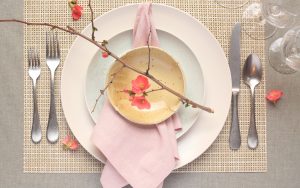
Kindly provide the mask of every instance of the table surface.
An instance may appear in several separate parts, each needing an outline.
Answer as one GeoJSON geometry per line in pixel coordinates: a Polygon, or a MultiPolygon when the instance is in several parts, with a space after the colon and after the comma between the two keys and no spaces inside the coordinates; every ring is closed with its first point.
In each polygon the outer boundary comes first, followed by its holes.
{"type": "MultiPolygon", "coordinates": [[[[282,75],[276,72],[267,64],[266,74],[267,86],[267,91],[274,89],[281,89],[284,93],[284,98],[275,106],[268,103],[267,111],[268,173],[192,173],[172,174],[165,180],[164,188],[177,188],[181,187],[190,188],[203,187],[216,188],[221,187],[225,188],[229,187],[246,188],[250,187],[279,188],[283,187],[292,188],[296,188],[300,187],[300,180],[299,176],[300,162],[299,158],[300,152],[300,99],[300,73],[296,73],[291,75],[282,75]]],[[[35,188],[44,187],[51,188],[64,187],[69,188],[84,187],[95,188],[101,187],[99,180],[99,174],[35,174],[23,173],[23,75],[23,26],[15,24],[4,24],[0,23],[0,30],[0,104],[2,109],[0,115],[0,151],[1,155],[0,164],[0,181],[1,187],[7,188],[28,187],[35,188]]],[[[0,18],[16,18],[23,19],[23,0],[0,0],[0,18]]],[[[285,31],[281,30],[277,34],[267,41],[267,46],[278,37],[282,35],[285,31]]],[[[300,6],[300,2],[292,1],[291,6],[300,6]]]]}

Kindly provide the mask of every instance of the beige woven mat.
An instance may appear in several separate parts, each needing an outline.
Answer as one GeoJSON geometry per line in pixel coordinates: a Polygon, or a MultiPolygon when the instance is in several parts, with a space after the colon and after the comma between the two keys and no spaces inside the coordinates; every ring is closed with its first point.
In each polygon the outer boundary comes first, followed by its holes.
{"type": "MultiPolygon", "coordinates": [[[[42,70],[41,76],[38,83],[38,104],[43,132],[43,139],[41,143],[36,145],[32,144],[30,138],[30,131],[32,120],[32,89],[30,77],[28,77],[26,63],[24,70],[25,87],[24,96],[25,100],[24,109],[24,172],[28,172],[32,173],[37,172],[41,173],[52,172],[62,173],[66,172],[75,173],[81,173],[100,172],[104,166],[87,153],[81,146],[79,150],[73,152],[64,150],[61,143],[53,145],[47,143],[45,136],[49,107],[50,92],[49,85],[49,71],[45,64],[45,32],[46,28],[42,27],[25,26],[25,54],[30,46],[34,46],[38,48],[41,54],[42,70]]],[[[265,74],[263,80],[257,90],[257,125],[260,143],[258,148],[254,151],[248,149],[246,144],[247,130],[249,122],[250,103],[249,102],[249,91],[243,83],[242,86],[239,103],[240,105],[239,110],[242,139],[242,144],[240,150],[236,151],[230,151],[228,144],[228,136],[230,125],[230,115],[220,135],[211,147],[200,157],[193,162],[175,171],[178,172],[263,172],[267,170],[266,125],[265,84],[265,74]]],[[[169,0],[155,0],[156,3],[162,3],[176,7],[184,11],[189,13],[207,26],[214,34],[223,47],[226,54],[228,53],[228,44],[232,26],[241,16],[242,9],[229,10],[217,5],[213,0],[177,0],[173,1],[169,0]]],[[[89,23],[89,14],[87,6],[87,0],[79,0],[79,3],[85,8],[84,15],[80,21],[73,22],[70,15],[70,11],[66,0],[25,0],[25,19],[34,22],[47,22],[63,26],[70,25],[80,31],[89,23]]],[[[57,111],[60,130],[60,138],[64,138],[66,134],[71,134],[63,114],[60,101],[60,77],[63,64],[61,63],[57,71],[55,84],[57,111]]],[[[247,54],[252,53],[257,53],[260,57],[263,63],[265,63],[264,54],[264,42],[251,39],[243,33],[242,36],[242,62],[246,59],[247,54]]],[[[143,1],[125,0],[94,0],[94,10],[96,15],[99,16],[112,9],[130,3],[137,3],[143,1]]],[[[62,61],[63,62],[75,37],[65,33],[59,32],[62,54],[62,61]]],[[[223,0],[227,5],[246,2],[244,0],[223,0]]],[[[26,53],[24,62],[27,62],[26,53]]],[[[264,35],[261,30],[259,34],[264,35]]]]}

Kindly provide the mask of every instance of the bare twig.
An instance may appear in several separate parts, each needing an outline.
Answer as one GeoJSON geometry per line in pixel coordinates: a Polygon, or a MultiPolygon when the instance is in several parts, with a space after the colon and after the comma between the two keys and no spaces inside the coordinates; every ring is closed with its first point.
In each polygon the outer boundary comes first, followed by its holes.
{"type": "Polygon", "coordinates": [[[106,84],[104,88],[100,90],[99,94],[96,99],[95,103],[91,111],[91,113],[93,113],[99,100],[101,96],[103,96],[108,87],[112,84],[116,76],[120,71],[121,73],[121,71],[125,66],[123,65],[119,70],[112,74],[111,75],[112,77],[110,81],[106,84]]]}
{"type": "Polygon", "coordinates": [[[91,111],[92,114],[94,112],[98,102],[100,100],[101,96],[103,96],[105,91],[101,90],[100,90],[99,94],[100,93],[96,99],[95,103],[91,111]]]}
{"type": "Polygon", "coordinates": [[[92,40],[95,41],[95,31],[99,30],[94,26],[94,14],[91,3],[91,0],[89,0],[88,5],[90,10],[91,16],[92,31],[92,40]]]}
{"type": "Polygon", "coordinates": [[[151,51],[149,42],[150,42],[151,31],[151,27],[150,25],[150,29],[147,41],[148,53],[148,66],[146,72],[147,76],[149,73],[151,61],[151,51]]]}
{"type": "Polygon", "coordinates": [[[145,94],[148,94],[152,92],[163,90],[165,88],[159,88],[157,89],[153,89],[149,91],[145,92],[145,94]]]}
{"type": "Polygon", "coordinates": [[[59,30],[67,32],[73,35],[76,35],[88,41],[98,47],[103,51],[107,52],[108,54],[127,68],[139,74],[143,75],[147,77],[166,90],[173,94],[186,103],[191,105],[191,106],[195,108],[199,108],[205,111],[212,113],[214,112],[211,108],[201,105],[191,100],[179,93],[173,90],[165,85],[159,80],[150,74],[137,69],[134,67],[130,65],[121,59],[115,54],[108,50],[108,49],[92,39],[80,33],[74,29],[72,27],[68,26],[65,28],[51,24],[47,23],[40,23],[30,22],[14,19],[0,19],[0,23],[3,22],[13,22],[20,23],[28,25],[41,26],[47,26],[51,28],[52,29],[59,29],[59,30]]]}

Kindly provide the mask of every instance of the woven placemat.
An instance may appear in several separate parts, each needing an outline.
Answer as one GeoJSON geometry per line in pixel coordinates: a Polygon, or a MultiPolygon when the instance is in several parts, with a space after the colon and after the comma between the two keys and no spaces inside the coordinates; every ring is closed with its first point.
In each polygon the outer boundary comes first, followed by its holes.
{"type": "MultiPolygon", "coordinates": [[[[46,142],[45,135],[48,117],[50,98],[50,74],[45,63],[45,27],[41,27],[25,26],[25,49],[24,62],[28,61],[26,53],[28,48],[34,46],[41,52],[42,72],[38,84],[38,104],[42,129],[44,138],[40,144],[32,144],[30,137],[30,132],[32,121],[32,84],[27,72],[27,67],[26,63],[24,69],[24,162],[24,172],[35,173],[99,173],[103,168],[103,164],[99,162],[95,159],[81,147],[76,151],[72,151],[64,150],[61,143],[52,145],[46,142]]],[[[237,151],[230,150],[228,144],[228,139],[231,113],[229,113],[228,119],[221,133],[213,144],[206,152],[193,162],[175,171],[176,172],[265,172],[267,168],[266,120],[265,87],[265,75],[263,75],[262,82],[257,89],[256,107],[257,113],[257,127],[259,134],[259,147],[255,150],[248,149],[246,142],[249,123],[250,105],[249,90],[242,82],[241,87],[239,113],[241,130],[242,142],[241,148],[237,151]]],[[[161,3],[173,6],[191,14],[209,28],[221,44],[226,54],[228,54],[228,48],[231,31],[233,24],[239,20],[243,9],[226,9],[218,5],[212,0],[154,0],[153,3],[161,3]]],[[[87,7],[88,0],[79,0],[79,4],[85,8],[83,17],[78,22],[72,22],[71,13],[67,4],[67,0],[25,0],[25,20],[33,22],[47,22],[62,26],[69,25],[80,31],[89,23],[89,11],[87,7]]],[[[75,37],[63,32],[58,31],[61,45],[62,62],[57,70],[55,84],[55,94],[58,119],[60,130],[60,138],[64,138],[68,134],[72,134],[68,126],[64,117],[60,101],[60,78],[64,60],[75,37]]],[[[242,61],[244,61],[249,53],[255,53],[259,55],[263,64],[266,62],[264,54],[264,41],[253,40],[243,32],[241,45],[242,49],[242,61]]],[[[99,16],[112,9],[130,3],[138,3],[143,1],[125,0],[98,0],[93,4],[95,15],[99,16]]],[[[245,0],[222,0],[227,5],[233,5],[247,1],[245,0]]],[[[263,35],[262,29],[256,34],[263,35]]]]}

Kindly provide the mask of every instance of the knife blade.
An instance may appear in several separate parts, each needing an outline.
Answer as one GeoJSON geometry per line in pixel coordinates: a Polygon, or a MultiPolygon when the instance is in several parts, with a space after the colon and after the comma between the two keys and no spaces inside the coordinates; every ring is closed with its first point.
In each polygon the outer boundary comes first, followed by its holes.
{"type": "Polygon", "coordinates": [[[235,150],[240,148],[241,142],[238,113],[238,96],[240,88],[240,68],[241,64],[240,45],[240,41],[241,25],[240,23],[236,23],[233,28],[231,36],[230,46],[229,53],[229,65],[231,73],[232,81],[232,119],[229,138],[229,144],[231,149],[235,150]]]}

